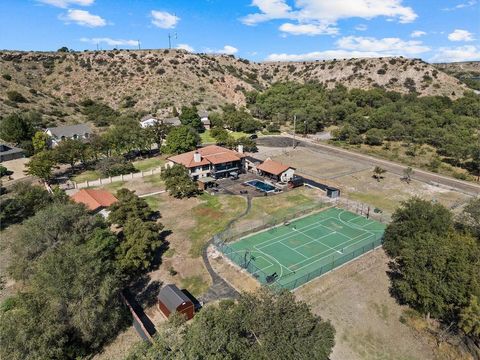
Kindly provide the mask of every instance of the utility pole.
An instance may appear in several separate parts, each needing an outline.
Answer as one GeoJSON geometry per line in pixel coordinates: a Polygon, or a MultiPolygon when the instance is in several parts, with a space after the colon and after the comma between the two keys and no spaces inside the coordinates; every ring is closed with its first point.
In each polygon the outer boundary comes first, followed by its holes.
{"type": "MultiPolygon", "coordinates": [[[[172,34],[170,33],[168,33],[169,47],[170,50],[171,48],[171,42],[172,34]]],[[[173,37],[175,38],[173,39],[177,39],[177,33],[174,33],[173,37]]]]}
{"type": "Polygon", "coordinates": [[[137,42],[139,51],[141,48],[140,42],[138,39],[137,42]]]}
{"type": "Polygon", "coordinates": [[[292,148],[295,149],[295,142],[296,126],[296,114],[294,114],[294,124],[293,135],[293,139],[292,148]]]}

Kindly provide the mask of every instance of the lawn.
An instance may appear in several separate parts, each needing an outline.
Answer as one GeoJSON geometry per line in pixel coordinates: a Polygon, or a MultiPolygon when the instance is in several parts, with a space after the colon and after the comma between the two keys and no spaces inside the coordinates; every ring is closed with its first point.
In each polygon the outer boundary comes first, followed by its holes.
{"type": "Polygon", "coordinates": [[[78,183],[81,183],[86,181],[90,181],[97,180],[102,177],[102,176],[99,171],[95,170],[87,170],[73,177],[72,180],[78,183]]]}
{"type": "MultiPolygon", "coordinates": [[[[200,136],[202,144],[214,143],[217,141],[211,136],[211,132],[210,130],[206,130],[206,131],[200,134],[200,136]]],[[[229,132],[229,135],[236,139],[240,138],[241,137],[247,136],[251,135],[243,132],[229,132]]]]}
{"type": "Polygon", "coordinates": [[[246,205],[245,199],[239,196],[215,196],[207,194],[203,194],[199,198],[202,202],[191,210],[191,215],[195,221],[195,226],[189,232],[189,237],[192,242],[192,246],[190,251],[191,255],[195,257],[200,256],[206,242],[215,234],[225,229],[228,222],[243,212],[246,205]]]}
{"type": "Polygon", "coordinates": [[[158,156],[160,157],[155,157],[139,160],[133,162],[134,167],[139,171],[146,171],[160,167],[162,167],[165,163],[165,157],[163,156],[158,156]]]}
{"type": "Polygon", "coordinates": [[[284,218],[291,215],[304,211],[318,209],[325,206],[319,199],[320,192],[316,190],[302,187],[276,195],[264,197],[259,197],[252,199],[252,207],[249,213],[235,224],[233,228],[235,233],[241,233],[250,229],[264,225],[265,223],[284,218]]]}

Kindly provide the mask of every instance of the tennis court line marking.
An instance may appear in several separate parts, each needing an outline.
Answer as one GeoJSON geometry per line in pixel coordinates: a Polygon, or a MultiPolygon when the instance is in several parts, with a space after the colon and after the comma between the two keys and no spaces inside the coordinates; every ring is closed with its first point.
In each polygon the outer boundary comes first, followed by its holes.
{"type": "MultiPolygon", "coordinates": [[[[301,270],[317,262],[329,257],[333,255],[332,253],[329,254],[324,256],[311,262],[299,268],[294,270],[296,272],[301,270]]],[[[365,240],[367,239],[361,239],[355,243],[348,245],[348,247],[352,246],[365,240]]],[[[301,262],[293,265],[291,266],[297,265],[303,262],[305,261],[303,261],[301,262]]],[[[321,253],[316,255],[319,255],[325,253],[325,252],[321,253]]],[[[352,258],[352,260],[354,259],[356,258],[352,258]]],[[[334,269],[332,266],[332,270],[334,269]]],[[[293,270],[288,269],[291,271],[293,270]]],[[[311,259],[315,257],[310,258],[311,259]]],[[[280,277],[279,280],[281,279],[280,277]]],[[[363,235],[365,235],[364,233],[363,235]]],[[[327,265],[326,263],[325,265],[327,265]]]]}
{"type": "MultiPolygon", "coordinates": [[[[364,234],[366,233],[362,234],[361,234],[354,238],[349,238],[349,240],[347,240],[347,242],[340,244],[337,247],[336,245],[335,249],[345,244],[344,249],[350,247],[359,243],[366,240],[372,236],[369,234],[364,234]],[[351,241],[356,239],[361,236],[365,236],[363,235],[368,235],[368,236],[357,241],[353,243],[350,243],[351,241]]],[[[301,269],[314,263],[319,260],[323,259],[330,256],[334,255],[334,253],[333,253],[328,250],[318,253],[306,260],[304,260],[293,265],[291,266],[293,266],[304,263],[308,260],[316,259],[315,258],[324,254],[328,253],[330,253],[318,259],[317,259],[308,264],[307,264],[300,268],[301,269]]]]}
{"type": "Polygon", "coordinates": [[[292,250],[301,256],[306,259],[308,259],[308,257],[302,254],[296,250],[285,244],[281,242],[280,243],[280,244],[286,247],[290,250],[292,250]]]}
{"type": "Polygon", "coordinates": [[[265,269],[269,269],[267,268],[274,266],[274,264],[266,258],[264,256],[260,255],[259,257],[258,255],[258,258],[262,258],[263,259],[271,265],[267,265],[269,266],[262,268],[258,268],[260,269],[256,271],[252,274],[256,274],[258,271],[262,271],[265,272],[265,269]]]}
{"type": "Polygon", "coordinates": [[[301,231],[296,229],[297,228],[293,228],[293,230],[298,232],[302,234],[313,241],[317,241],[316,242],[321,244],[341,254],[342,252],[339,251],[334,248],[330,247],[329,245],[325,244],[317,239],[315,239],[313,238],[301,231]]]}

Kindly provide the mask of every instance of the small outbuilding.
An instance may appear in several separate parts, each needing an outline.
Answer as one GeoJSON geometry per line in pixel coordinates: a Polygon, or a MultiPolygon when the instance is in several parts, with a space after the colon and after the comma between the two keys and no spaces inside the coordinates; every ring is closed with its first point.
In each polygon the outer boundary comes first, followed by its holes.
{"type": "Polygon", "coordinates": [[[23,149],[18,148],[4,144],[0,144],[0,162],[8,161],[17,159],[22,158],[26,155],[23,149]]]}
{"type": "Polygon", "coordinates": [[[287,182],[292,179],[295,173],[295,168],[289,166],[273,160],[268,157],[263,163],[257,166],[257,170],[260,175],[266,176],[276,181],[287,182]]]}
{"type": "Polygon", "coordinates": [[[178,312],[184,314],[188,320],[194,317],[195,307],[193,303],[186,294],[181,291],[176,285],[172,284],[168,284],[163,287],[160,291],[157,297],[157,304],[159,309],[165,317],[169,317],[171,313],[178,312]]]}

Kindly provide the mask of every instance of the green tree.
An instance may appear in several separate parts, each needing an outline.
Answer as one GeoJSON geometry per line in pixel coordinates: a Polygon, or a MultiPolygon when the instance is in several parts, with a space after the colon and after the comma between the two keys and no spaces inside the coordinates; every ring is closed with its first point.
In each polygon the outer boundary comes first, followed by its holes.
{"type": "Polygon", "coordinates": [[[162,357],[198,359],[314,359],[327,360],[333,348],[335,331],[329,323],[312,314],[305,303],[297,302],[292,294],[286,291],[276,294],[264,289],[256,293],[241,295],[238,302],[224,301],[217,305],[206,308],[196,316],[188,326],[177,317],[173,317],[167,326],[161,332],[152,346],[140,348],[130,355],[129,360],[152,359],[162,357]]]}
{"type": "Polygon", "coordinates": [[[197,184],[192,180],[188,172],[188,169],[182,165],[176,164],[164,170],[161,174],[161,178],[164,180],[166,189],[170,195],[176,198],[181,198],[190,197],[195,195],[199,192],[197,184]]]}
{"type": "Polygon", "coordinates": [[[29,122],[23,114],[14,113],[9,115],[2,119],[0,123],[0,138],[5,141],[14,143],[18,144],[26,140],[30,140],[34,132],[32,124],[29,122]]]}
{"type": "Polygon", "coordinates": [[[34,149],[34,153],[38,153],[42,151],[44,151],[48,149],[49,137],[45,132],[41,131],[36,131],[32,139],[32,144],[34,149]]]}
{"type": "Polygon", "coordinates": [[[35,176],[46,182],[47,182],[52,178],[52,174],[53,168],[56,163],[54,154],[52,151],[46,150],[47,151],[42,151],[36,154],[30,158],[29,162],[25,165],[27,169],[26,173],[30,175],[35,176]]]}
{"type": "Polygon", "coordinates": [[[120,269],[127,274],[149,269],[152,264],[156,250],[160,247],[162,243],[159,234],[163,227],[161,224],[157,224],[151,221],[145,221],[139,218],[132,217],[128,219],[124,226],[123,233],[123,237],[117,249],[117,259],[120,269]]]}
{"type": "Polygon", "coordinates": [[[414,197],[402,203],[392,216],[392,221],[386,229],[384,237],[384,248],[391,257],[395,257],[399,256],[401,249],[408,243],[414,241],[415,236],[421,236],[421,234],[429,233],[435,236],[441,236],[449,232],[453,226],[453,221],[451,213],[443,205],[414,197]]]}
{"type": "Polygon", "coordinates": [[[161,147],[168,134],[172,129],[172,125],[163,123],[164,122],[158,121],[153,124],[153,125],[146,128],[146,132],[150,134],[149,136],[152,138],[153,142],[157,144],[158,148],[161,149],[161,147]]]}
{"type": "Polygon", "coordinates": [[[480,288],[478,280],[478,259],[480,255],[480,250],[473,238],[451,231],[438,235],[429,232],[414,234],[411,240],[405,243],[391,265],[391,276],[392,292],[403,303],[408,304],[423,314],[444,320],[448,322],[457,319],[459,311],[468,304],[471,294],[480,294],[480,288]]]}
{"type": "Polygon", "coordinates": [[[461,310],[460,315],[459,327],[468,335],[475,337],[480,340],[480,306],[479,297],[472,295],[468,304],[468,305],[461,310]]]}
{"type": "Polygon", "coordinates": [[[383,144],[383,142],[384,136],[382,131],[378,129],[374,128],[372,128],[365,133],[365,143],[369,145],[378,146],[383,144]]]}
{"type": "Polygon", "coordinates": [[[55,158],[58,163],[65,164],[69,164],[73,169],[78,161],[82,160],[83,164],[87,162],[86,153],[87,145],[83,141],[75,139],[65,139],[59,143],[57,147],[53,150],[55,158]]]}
{"type": "Polygon", "coordinates": [[[383,180],[383,174],[386,173],[386,170],[378,166],[375,166],[372,177],[378,181],[379,183],[382,178],[383,180]]]}
{"type": "Polygon", "coordinates": [[[403,170],[403,178],[409,185],[411,181],[411,176],[412,176],[414,172],[412,168],[410,167],[408,167],[403,170]]]}
{"type": "Polygon", "coordinates": [[[172,154],[178,154],[190,151],[195,149],[200,142],[200,138],[197,132],[192,128],[188,126],[180,126],[175,128],[170,131],[166,138],[166,143],[163,149],[165,153],[172,154]]]}
{"type": "Polygon", "coordinates": [[[137,196],[134,191],[126,189],[119,189],[116,195],[118,201],[109,207],[110,212],[108,219],[110,223],[124,226],[131,219],[139,219],[143,221],[147,221],[151,219],[154,213],[144,199],[137,196]]]}
{"type": "Polygon", "coordinates": [[[457,226],[463,230],[470,232],[474,236],[480,241],[480,198],[470,199],[469,203],[464,207],[464,208],[461,214],[460,213],[456,220],[457,222],[457,226]]]}
{"type": "Polygon", "coordinates": [[[204,127],[197,110],[196,106],[186,107],[188,106],[183,106],[179,118],[182,124],[182,125],[189,126],[196,130],[198,132],[202,132],[204,131],[204,127]]]}

